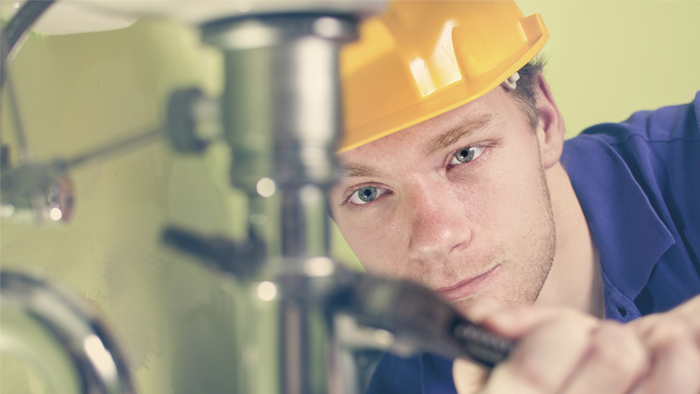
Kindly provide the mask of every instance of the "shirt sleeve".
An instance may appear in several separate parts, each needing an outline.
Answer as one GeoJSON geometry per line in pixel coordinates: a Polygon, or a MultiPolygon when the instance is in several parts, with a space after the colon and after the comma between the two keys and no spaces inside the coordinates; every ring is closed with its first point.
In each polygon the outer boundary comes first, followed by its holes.
{"type": "Polygon", "coordinates": [[[388,353],[386,353],[379,362],[373,375],[366,393],[371,394],[421,394],[421,363],[420,356],[404,359],[388,353]]]}
{"type": "Polygon", "coordinates": [[[367,391],[368,394],[390,393],[405,394],[456,394],[452,373],[452,360],[428,353],[405,359],[389,354],[385,354],[378,364],[367,391]]]}

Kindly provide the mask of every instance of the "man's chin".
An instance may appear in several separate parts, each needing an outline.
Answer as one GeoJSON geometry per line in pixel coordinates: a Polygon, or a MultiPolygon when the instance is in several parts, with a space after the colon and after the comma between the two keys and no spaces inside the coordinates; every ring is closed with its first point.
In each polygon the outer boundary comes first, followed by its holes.
{"type": "Polygon", "coordinates": [[[523,295],[506,294],[506,295],[495,292],[487,292],[482,293],[473,294],[458,300],[447,302],[450,304],[461,313],[465,315],[470,308],[472,304],[479,300],[486,299],[490,299],[501,305],[510,306],[521,306],[534,304],[535,300],[523,295]]]}
{"type": "Polygon", "coordinates": [[[463,314],[467,313],[466,312],[473,303],[480,298],[481,298],[479,294],[472,294],[472,295],[456,301],[449,302],[453,307],[463,314]]]}

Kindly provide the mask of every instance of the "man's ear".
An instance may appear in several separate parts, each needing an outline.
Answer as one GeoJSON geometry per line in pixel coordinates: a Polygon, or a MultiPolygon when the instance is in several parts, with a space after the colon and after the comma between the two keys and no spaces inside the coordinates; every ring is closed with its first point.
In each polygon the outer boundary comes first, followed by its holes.
{"type": "Polygon", "coordinates": [[[539,140],[542,160],[544,168],[547,169],[555,165],[559,160],[562,153],[564,141],[564,123],[560,112],[553,98],[549,87],[543,76],[539,74],[536,92],[536,97],[537,109],[539,120],[537,133],[539,140]]]}

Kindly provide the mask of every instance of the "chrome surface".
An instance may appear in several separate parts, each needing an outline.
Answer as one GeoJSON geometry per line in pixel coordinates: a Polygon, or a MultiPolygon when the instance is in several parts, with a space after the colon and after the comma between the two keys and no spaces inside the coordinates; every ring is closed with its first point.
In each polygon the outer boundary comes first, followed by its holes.
{"type": "Polygon", "coordinates": [[[222,49],[225,57],[225,87],[222,99],[223,121],[226,138],[232,148],[233,159],[231,177],[233,185],[254,194],[256,182],[265,177],[271,178],[282,188],[289,186],[300,188],[306,184],[322,186],[330,184],[334,178],[336,169],[334,152],[341,129],[341,115],[338,58],[341,45],[356,38],[356,20],[350,16],[344,18],[319,15],[288,15],[284,16],[252,17],[208,25],[203,28],[203,40],[222,49]]]}
{"type": "Polygon", "coordinates": [[[357,17],[351,14],[343,16],[316,14],[261,15],[213,23],[203,27],[203,40],[222,49],[225,61],[225,86],[221,104],[225,137],[232,150],[231,184],[249,195],[252,228],[257,224],[252,218],[268,217],[263,199],[271,198],[279,207],[279,237],[271,243],[280,245],[279,256],[268,261],[267,274],[270,280],[257,285],[258,295],[269,297],[274,289],[277,304],[279,329],[269,341],[279,343],[279,379],[281,392],[285,394],[341,393],[343,389],[326,369],[340,364],[331,360],[335,355],[331,329],[324,319],[324,301],[333,285],[336,264],[327,257],[329,250],[329,229],[326,194],[336,175],[335,148],[342,128],[339,73],[339,55],[342,45],[357,38],[357,17]],[[325,350],[318,350],[319,343],[325,350]]]}
{"type": "Polygon", "coordinates": [[[381,11],[386,4],[386,0],[296,0],[292,1],[268,0],[224,0],[220,1],[200,0],[177,1],[167,0],[141,1],[107,0],[88,0],[79,2],[84,8],[88,8],[126,15],[145,15],[171,18],[183,22],[197,25],[220,19],[251,15],[307,13],[322,13],[331,15],[348,14],[366,16],[375,14],[381,11]]]}
{"type": "MultiPolygon", "coordinates": [[[[57,159],[47,162],[39,162],[26,155],[23,163],[14,167],[10,166],[3,167],[0,179],[0,219],[27,224],[68,223],[74,214],[75,204],[75,189],[69,171],[88,162],[114,154],[118,152],[137,148],[154,141],[164,133],[160,127],[143,132],[137,133],[133,136],[83,152],[70,159],[57,159]]],[[[25,151],[32,152],[27,146],[25,151]]]]}
{"type": "Polygon", "coordinates": [[[22,223],[35,223],[39,224],[52,223],[67,223],[72,218],[74,207],[74,190],[73,183],[66,170],[65,164],[61,162],[42,163],[36,162],[31,162],[13,168],[3,169],[0,179],[0,194],[2,198],[0,205],[0,217],[4,220],[22,223]]]}
{"type": "MultiPolygon", "coordinates": [[[[45,196],[61,195],[52,188],[66,175],[66,169],[119,149],[135,145],[165,132],[183,148],[179,151],[197,153],[204,150],[209,142],[223,136],[232,149],[231,185],[243,191],[248,197],[249,239],[241,244],[185,232],[175,234],[173,243],[188,252],[216,263],[216,270],[227,272],[251,286],[251,300],[265,303],[276,314],[277,330],[256,333],[262,342],[275,344],[280,352],[269,357],[256,354],[247,364],[272,370],[283,394],[330,393],[359,393],[365,388],[358,382],[356,355],[368,350],[385,349],[407,356],[425,349],[450,356],[460,355],[475,342],[494,342],[477,331],[464,329],[459,339],[452,328],[458,313],[417,285],[375,279],[363,274],[349,274],[328,257],[330,234],[326,193],[338,174],[335,152],[342,125],[338,60],[342,45],[355,39],[359,13],[325,13],[315,8],[313,12],[281,14],[272,13],[208,22],[202,27],[204,41],[219,48],[224,54],[225,83],[223,96],[216,101],[190,90],[170,109],[168,126],[83,155],[72,160],[16,168],[20,196],[40,195],[50,207],[54,201],[45,196]],[[272,218],[279,218],[278,229],[272,238],[265,230],[272,218]],[[279,245],[279,250],[265,251],[264,237],[270,245],[279,245]],[[260,276],[257,267],[245,269],[254,264],[265,263],[260,276]]],[[[11,273],[2,275],[2,313],[13,313],[50,334],[77,367],[74,374],[88,393],[129,393],[133,391],[123,360],[100,324],[91,315],[59,291],[38,280],[11,273]]],[[[3,205],[10,189],[3,183],[3,205]]],[[[13,178],[13,173],[3,173],[3,181],[13,178]]],[[[70,382],[57,392],[69,392],[70,382]]],[[[42,368],[60,367],[47,364],[42,368]]]]}
{"type": "Polygon", "coordinates": [[[42,280],[20,273],[1,271],[0,276],[0,309],[2,314],[0,336],[0,350],[3,355],[13,355],[26,361],[28,365],[38,370],[51,393],[120,394],[134,393],[132,381],[124,360],[114,341],[99,320],[76,298],[64,291],[42,280]]]}

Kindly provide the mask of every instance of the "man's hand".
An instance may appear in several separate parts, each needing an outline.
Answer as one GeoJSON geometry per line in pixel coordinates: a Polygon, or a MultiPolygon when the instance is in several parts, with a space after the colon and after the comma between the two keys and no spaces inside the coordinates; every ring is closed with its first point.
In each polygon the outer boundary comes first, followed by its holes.
{"type": "Polygon", "coordinates": [[[651,364],[649,372],[635,393],[700,393],[700,296],[698,296],[665,313],[649,315],[627,324],[627,328],[634,332],[641,341],[651,358],[651,364]]]}
{"type": "Polygon", "coordinates": [[[505,307],[488,300],[476,303],[468,313],[468,317],[502,335],[519,340],[518,344],[508,360],[498,365],[489,375],[478,367],[464,360],[456,360],[453,373],[458,392],[462,394],[481,393],[685,393],[700,394],[700,296],[667,313],[649,316],[626,325],[611,321],[601,321],[588,315],[571,310],[531,307],[505,307]]]}

